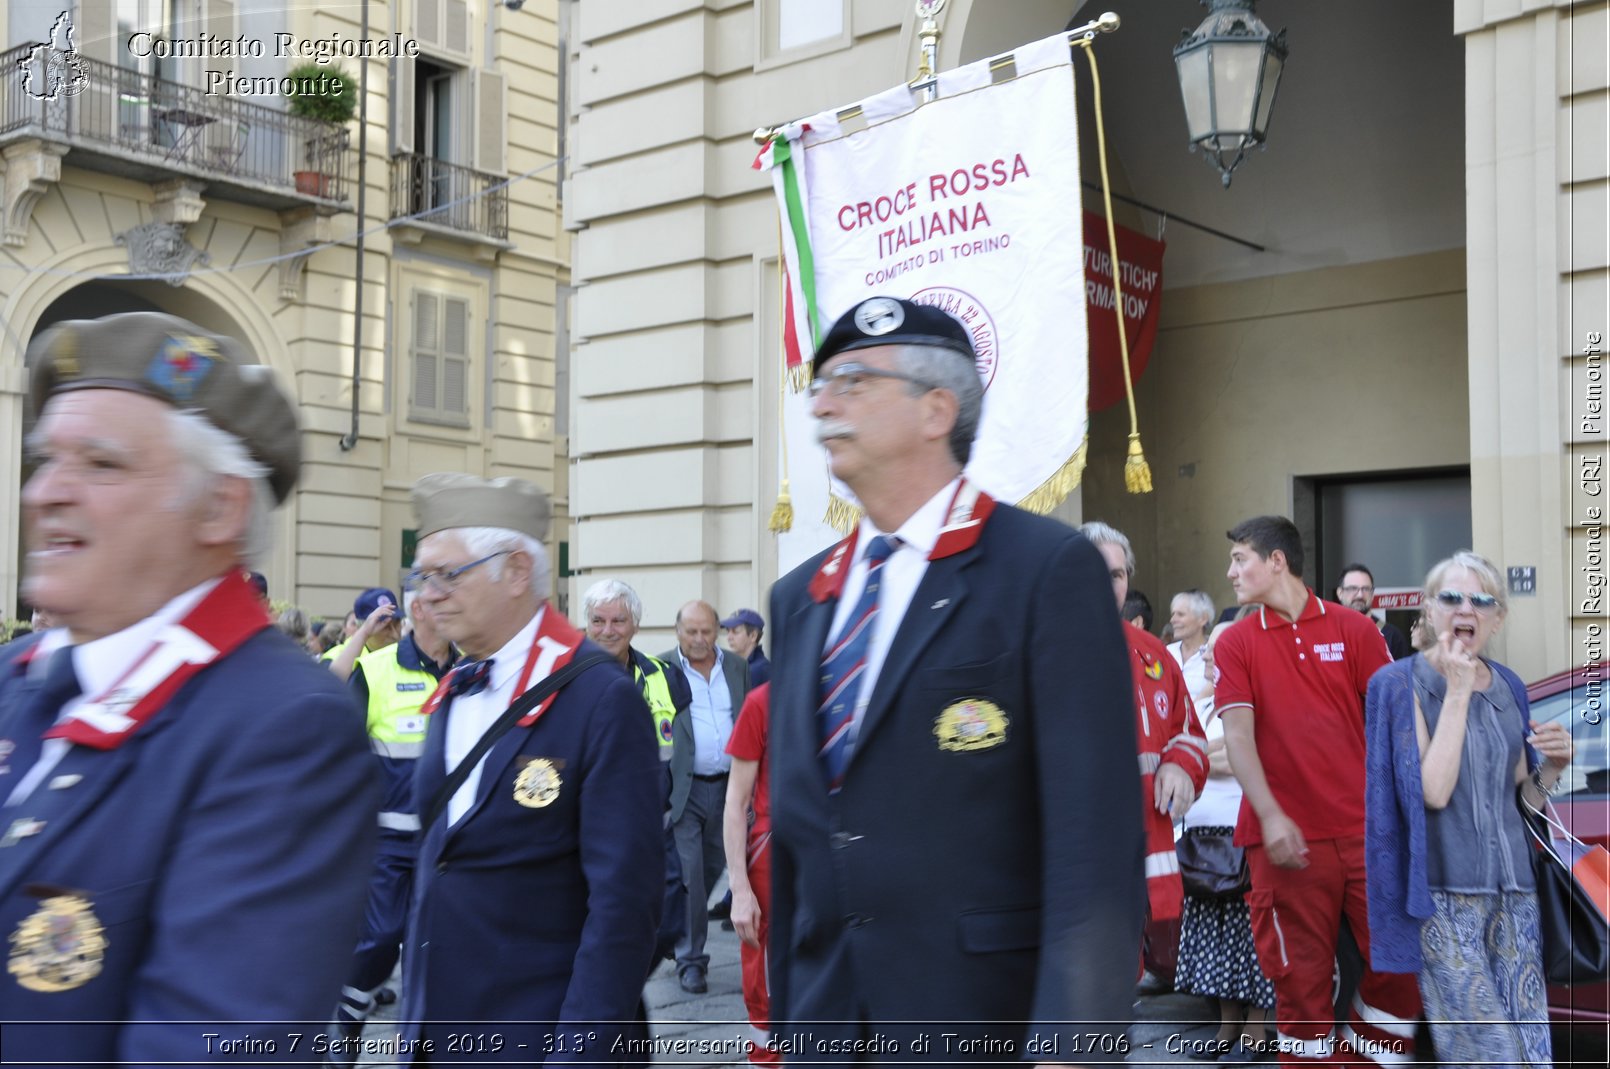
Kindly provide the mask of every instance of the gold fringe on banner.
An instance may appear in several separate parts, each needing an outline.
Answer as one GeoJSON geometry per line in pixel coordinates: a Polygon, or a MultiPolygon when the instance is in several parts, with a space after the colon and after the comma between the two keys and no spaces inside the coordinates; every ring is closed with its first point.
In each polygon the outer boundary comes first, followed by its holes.
{"type": "Polygon", "coordinates": [[[861,508],[836,494],[830,494],[830,501],[823,520],[841,535],[847,536],[859,523],[863,513],[861,508]]]}
{"type": "Polygon", "coordinates": [[[1088,436],[1077,450],[1061,468],[1026,497],[1018,502],[1018,507],[1042,515],[1047,514],[1059,505],[1080,483],[1087,458],[1088,436]]]}
{"type": "Polygon", "coordinates": [[[1093,107],[1097,128],[1097,141],[1110,252],[1114,293],[1114,310],[1117,323],[1130,423],[1129,445],[1125,462],[1125,483],[1127,491],[1134,494],[1151,493],[1153,488],[1151,473],[1141,445],[1130,364],[1121,280],[1121,263],[1117,244],[1108,173],[1099,72],[1090,37],[1072,43],[1084,47],[1091,71],[1093,90],[1093,107]]]}
{"type": "Polygon", "coordinates": [[[786,377],[789,388],[796,393],[802,392],[806,390],[811,380],[811,366],[808,361],[786,371],[786,377]]]}

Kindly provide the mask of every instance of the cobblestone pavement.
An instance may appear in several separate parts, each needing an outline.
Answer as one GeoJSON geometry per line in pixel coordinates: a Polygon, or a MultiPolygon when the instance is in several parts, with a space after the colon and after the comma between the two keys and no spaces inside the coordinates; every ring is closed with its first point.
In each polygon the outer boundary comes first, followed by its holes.
{"type": "MultiPolygon", "coordinates": [[[[674,969],[668,962],[655,972],[645,989],[652,1034],[662,1044],[653,1059],[656,1066],[709,1067],[745,1064],[744,1041],[749,1029],[742,998],[737,936],[711,921],[707,949],[711,959],[707,995],[692,995],[682,992],[674,969]]],[[[1188,1050],[1212,1037],[1216,1029],[1217,1012],[1209,1000],[1173,993],[1139,999],[1135,1001],[1127,1061],[1136,1065],[1189,1062],[1188,1050]]],[[[1606,1048],[1603,1036],[1554,1030],[1556,1066],[1604,1065],[1606,1048]]],[[[381,1039],[392,1033],[396,1005],[379,1010],[366,1032],[366,1038],[381,1039]]],[[[384,1059],[363,1059],[361,1065],[391,1065],[384,1059]]]]}
{"type": "MultiPolygon", "coordinates": [[[[681,990],[674,968],[669,962],[658,968],[644,989],[653,1034],[658,1044],[654,1065],[704,1067],[745,1064],[745,1041],[749,1028],[741,993],[738,937],[712,920],[706,949],[711,958],[706,995],[691,995],[681,990]]],[[[1182,1025],[1175,1022],[1204,1022],[1217,1017],[1208,1001],[1184,995],[1171,994],[1141,999],[1135,1003],[1137,1022],[1131,1030],[1129,1061],[1136,1064],[1189,1061],[1183,1050],[1194,1040],[1206,1040],[1216,1027],[1207,1023],[1182,1025]]],[[[381,1039],[392,1033],[396,1005],[381,1009],[371,1021],[365,1038],[381,1039]]],[[[363,1059],[361,1065],[389,1065],[385,1059],[363,1059]]]]}

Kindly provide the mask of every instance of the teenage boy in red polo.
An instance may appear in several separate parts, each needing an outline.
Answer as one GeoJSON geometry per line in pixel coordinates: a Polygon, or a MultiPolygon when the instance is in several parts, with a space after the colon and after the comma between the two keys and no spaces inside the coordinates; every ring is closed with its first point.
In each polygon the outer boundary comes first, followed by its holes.
{"type": "Polygon", "coordinates": [[[1235,842],[1246,847],[1252,883],[1249,901],[1260,964],[1276,988],[1281,1063],[1366,1060],[1394,1064],[1413,1056],[1413,1032],[1421,1006],[1414,976],[1365,971],[1346,1026],[1335,1036],[1332,977],[1341,917],[1345,914],[1367,964],[1369,956],[1364,847],[1364,700],[1370,676],[1391,661],[1383,638],[1367,616],[1326,603],[1304,584],[1302,539],[1295,525],[1283,517],[1263,516],[1244,521],[1227,533],[1232,545],[1228,575],[1240,603],[1262,608],[1222,634],[1215,647],[1215,689],[1230,762],[1244,792],[1235,842]]]}

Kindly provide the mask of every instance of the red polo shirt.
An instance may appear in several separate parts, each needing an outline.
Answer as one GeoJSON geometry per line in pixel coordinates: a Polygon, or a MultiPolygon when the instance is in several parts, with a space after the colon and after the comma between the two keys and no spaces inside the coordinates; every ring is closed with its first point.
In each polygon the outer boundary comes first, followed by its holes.
{"type": "MultiPolygon", "coordinates": [[[[1275,800],[1309,841],[1364,835],[1365,697],[1370,676],[1391,661],[1385,642],[1369,617],[1345,607],[1326,603],[1308,590],[1308,600],[1295,624],[1265,607],[1222,633],[1214,646],[1215,704],[1221,715],[1239,705],[1253,709],[1254,737],[1261,764],[1275,800]]],[[[1235,841],[1242,846],[1261,843],[1261,825],[1249,801],[1242,800],[1235,841]]]]}
{"type": "Polygon", "coordinates": [[[743,704],[730,736],[726,752],[736,758],[758,762],[757,776],[751,801],[752,819],[749,831],[749,841],[752,845],[761,834],[769,832],[769,763],[767,759],[767,741],[769,702],[769,682],[750,691],[743,704]]]}

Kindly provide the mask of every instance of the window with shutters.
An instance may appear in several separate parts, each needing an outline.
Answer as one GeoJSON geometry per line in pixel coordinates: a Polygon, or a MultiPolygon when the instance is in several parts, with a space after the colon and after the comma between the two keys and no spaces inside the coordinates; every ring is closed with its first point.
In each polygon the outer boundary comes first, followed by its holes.
{"type": "Polygon", "coordinates": [[[470,302],[463,297],[417,288],[411,294],[412,322],[409,416],[415,420],[464,427],[469,427],[470,302]]]}

